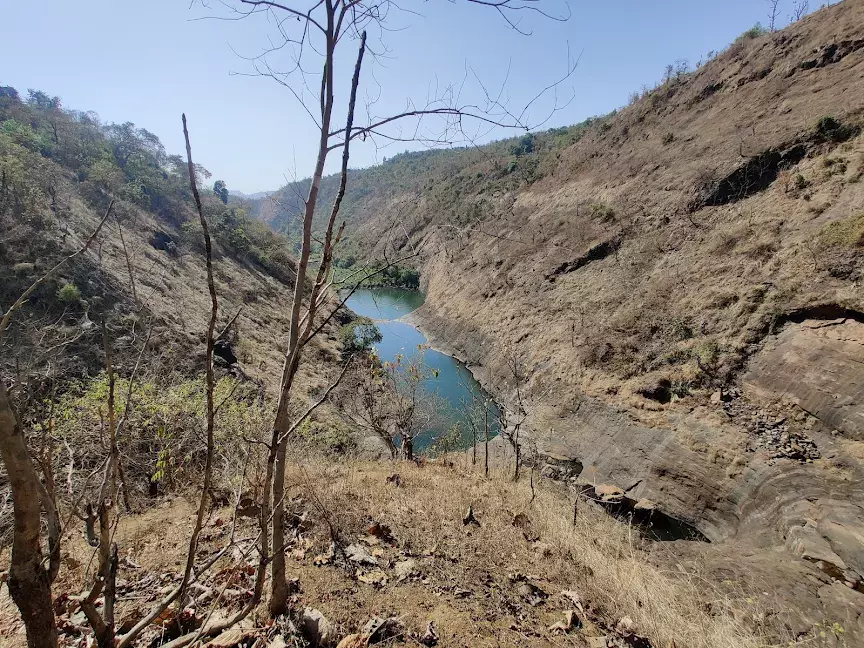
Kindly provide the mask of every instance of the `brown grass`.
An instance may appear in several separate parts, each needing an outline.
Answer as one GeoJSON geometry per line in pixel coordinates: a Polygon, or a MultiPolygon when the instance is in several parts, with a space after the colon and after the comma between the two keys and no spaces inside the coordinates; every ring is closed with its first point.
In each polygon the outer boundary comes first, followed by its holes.
{"type": "MultiPolygon", "coordinates": [[[[604,635],[624,617],[632,618],[638,633],[649,638],[654,646],[671,645],[712,648],[756,646],[765,644],[743,620],[744,596],[734,600],[700,578],[699,574],[667,570],[652,562],[637,531],[582,501],[575,528],[572,522],[573,497],[551,486],[537,487],[534,501],[527,477],[515,484],[499,470],[488,480],[461,455],[456,466],[399,464],[352,461],[341,463],[313,460],[293,465],[289,477],[293,491],[322,516],[323,510],[345,543],[357,542],[374,520],[390,527],[398,546],[385,549],[381,562],[389,565],[414,556],[423,579],[399,585],[386,567],[389,583],[379,590],[354,583],[342,572],[338,576],[305,560],[298,573],[307,598],[348,630],[363,624],[369,616],[390,610],[404,616],[409,628],[420,631],[434,618],[443,637],[452,637],[454,645],[512,645],[525,640],[530,645],[573,645],[549,634],[547,628],[574,605],[558,593],[566,589],[579,592],[586,612],[581,635],[604,635]],[[546,604],[532,608],[520,597],[511,575],[521,573],[550,596],[546,604]],[[516,513],[524,513],[530,520],[533,543],[513,523],[516,513]],[[482,526],[464,527],[462,520],[470,504],[482,526]],[[402,476],[399,488],[386,483],[386,477],[396,471],[402,476]],[[351,605],[346,608],[340,593],[351,591],[351,605]],[[457,589],[471,592],[459,597],[457,589]]],[[[329,532],[320,524],[312,535],[322,551],[329,540],[329,532]]]]}

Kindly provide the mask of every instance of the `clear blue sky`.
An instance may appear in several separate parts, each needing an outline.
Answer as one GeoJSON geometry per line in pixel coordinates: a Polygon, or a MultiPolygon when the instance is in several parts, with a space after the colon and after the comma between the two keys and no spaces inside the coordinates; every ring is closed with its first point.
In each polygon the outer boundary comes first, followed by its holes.
{"type": "MultiPolygon", "coordinates": [[[[185,0],[85,0],[3,2],[0,47],[0,83],[20,89],[35,88],[60,96],[67,107],[95,111],[107,122],[131,121],[159,135],[169,152],[183,152],[180,113],[185,111],[190,121],[196,159],[232,188],[249,193],[277,188],[295,173],[299,178],[310,175],[316,141],[314,127],[288,91],[269,79],[231,75],[250,69],[233,51],[255,55],[266,43],[262,21],[195,20],[219,13],[218,4],[209,9],[185,0]]],[[[425,98],[431,83],[460,80],[468,63],[487,84],[500,84],[509,64],[508,95],[512,106],[519,106],[565,70],[568,43],[573,57],[581,53],[578,69],[560,92],[575,92],[574,100],[545,126],[567,125],[623,105],[632,91],[660,79],[665,65],[682,58],[694,62],[711,50],[721,49],[757,21],[766,22],[767,3],[760,0],[642,0],[570,1],[572,17],[564,24],[527,16],[524,25],[534,32],[526,37],[511,31],[492,10],[458,1],[433,0],[409,5],[424,15],[398,17],[393,24],[406,28],[386,36],[393,57],[373,72],[382,89],[375,111],[381,114],[404,107],[406,97],[425,98]]],[[[351,167],[367,166],[408,147],[403,144],[381,150],[363,144],[353,149],[351,167]]],[[[377,93],[370,70],[365,70],[366,93],[377,93]]],[[[346,66],[351,67],[356,51],[353,43],[345,52],[346,66]]],[[[783,23],[787,22],[793,0],[784,0],[783,23]]]]}

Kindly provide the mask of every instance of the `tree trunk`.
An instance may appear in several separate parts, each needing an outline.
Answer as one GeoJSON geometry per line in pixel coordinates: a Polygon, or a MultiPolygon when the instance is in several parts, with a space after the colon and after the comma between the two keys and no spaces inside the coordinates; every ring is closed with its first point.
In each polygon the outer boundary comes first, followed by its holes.
{"type": "Polygon", "coordinates": [[[271,597],[269,609],[271,616],[275,617],[287,613],[288,588],[284,541],[284,480],[286,465],[286,453],[287,437],[279,441],[279,437],[283,437],[287,431],[289,426],[287,411],[280,409],[277,413],[274,429],[278,432],[274,435],[276,443],[275,448],[271,450],[273,470],[272,485],[273,516],[272,523],[272,548],[273,546],[271,597]]]}
{"type": "Polygon", "coordinates": [[[484,415],[484,424],[485,432],[484,451],[485,449],[484,458],[485,465],[484,468],[484,476],[488,479],[489,471],[489,435],[488,412],[488,405],[484,415]]]}
{"type": "Polygon", "coordinates": [[[41,516],[39,481],[26,447],[26,442],[4,385],[0,384],[0,454],[6,467],[12,493],[14,512],[14,530],[12,551],[8,582],[9,592],[20,612],[26,629],[28,648],[52,648],[57,646],[57,631],[53,612],[50,577],[48,571],[42,567],[43,558],[40,542],[41,516]]]}
{"type": "Polygon", "coordinates": [[[413,438],[407,435],[402,435],[402,450],[404,459],[410,461],[414,460],[413,445],[413,438]]]}

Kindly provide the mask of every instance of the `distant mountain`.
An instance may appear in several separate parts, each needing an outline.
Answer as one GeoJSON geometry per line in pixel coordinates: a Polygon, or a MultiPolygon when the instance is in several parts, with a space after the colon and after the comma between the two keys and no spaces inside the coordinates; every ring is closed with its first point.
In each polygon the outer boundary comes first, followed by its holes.
{"type": "Polygon", "coordinates": [[[251,200],[257,200],[269,197],[277,191],[264,191],[248,194],[235,190],[231,190],[230,195],[235,197],[240,198],[251,200]]]}

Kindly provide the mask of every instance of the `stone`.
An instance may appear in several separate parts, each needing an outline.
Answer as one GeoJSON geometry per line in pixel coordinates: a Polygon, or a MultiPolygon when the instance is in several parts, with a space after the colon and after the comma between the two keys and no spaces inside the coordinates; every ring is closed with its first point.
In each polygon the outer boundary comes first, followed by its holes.
{"type": "Polygon", "coordinates": [[[335,645],[337,640],[336,628],[319,610],[307,607],[303,611],[300,623],[300,631],[304,638],[313,646],[324,648],[335,645]]]}
{"type": "Polygon", "coordinates": [[[374,566],[378,566],[378,561],[363,545],[357,544],[353,544],[346,547],[345,552],[346,556],[350,561],[358,564],[374,566]]]}
{"type": "Polygon", "coordinates": [[[403,561],[397,562],[394,566],[394,572],[397,583],[398,582],[405,580],[418,573],[418,564],[416,560],[412,558],[410,558],[403,561]]]}
{"type": "Polygon", "coordinates": [[[594,487],[595,494],[603,503],[618,503],[624,498],[624,491],[618,487],[610,484],[601,484],[594,487]]]}

